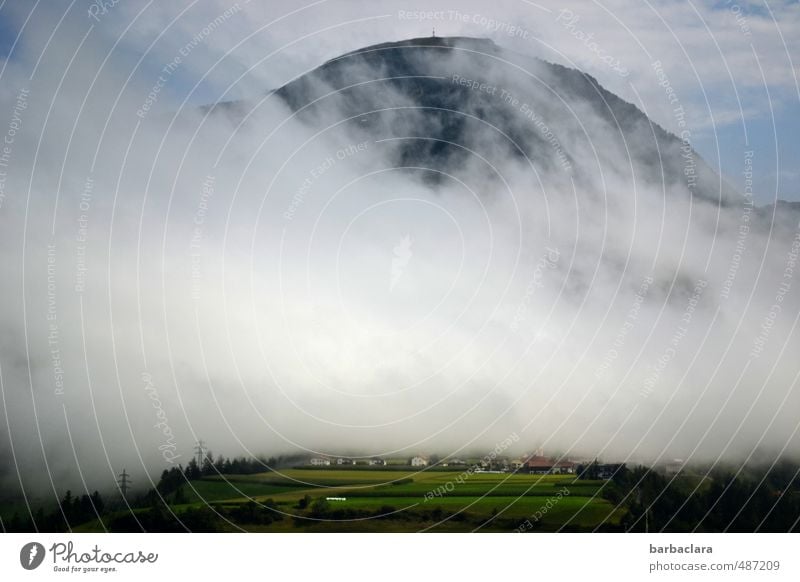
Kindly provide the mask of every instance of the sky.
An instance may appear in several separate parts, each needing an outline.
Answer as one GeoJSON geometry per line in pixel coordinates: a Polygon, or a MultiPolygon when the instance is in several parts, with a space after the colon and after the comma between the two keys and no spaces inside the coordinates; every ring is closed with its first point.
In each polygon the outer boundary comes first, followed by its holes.
{"type": "MultiPolygon", "coordinates": [[[[798,52],[800,8],[797,2],[492,2],[243,2],[19,2],[0,4],[0,157],[0,263],[3,267],[0,316],[0,465],[2,482],[57,495],[57,483],[113,478],[125,466],[141,484],[171,463],[186,462],[200,437],[226,455],[306,451],[310,454],[401,455],[486,450],[516,434],[519,454],[542,446],[556,454],[664,462],[672,457],[707,462],[797,455],[798,297],[794,274],[800,226],[781,214],[751,230],[751,212],[740,201],[724,208],[678,195],[674,185],[656,184],[615,138],[613,129],[578,100],[571,104],[589,143],[575,130],[562,133],[563,145],[587,171],[578,189],[558,168],[542,171],[538,184],[495,134],[473,131],[467,137],[486,155],[440,187],[390,168],[393,145],[337,123],[345,106],[326,103],[317,119],[301,119],[269,93],[330,59],[371,44],[432,34],[486,37],[515,53],[583,70],[671,132],[686,135],[692,146],[742,194],[752,170],[752,198],[761,206],[779,199],[800,201],[798,52]],[[207,115],[201,105],[241,99],[260,103],[246,123],[227,115],[207,115]]],[[[459,70],[537,98],[554,128],[570,115],[510,68],[482,69],[462,54],[424,65],[435,75],[459,70]]],[[[385,122],[406,137],[422,134],[430,120],[398,114],[385,122]]]]}

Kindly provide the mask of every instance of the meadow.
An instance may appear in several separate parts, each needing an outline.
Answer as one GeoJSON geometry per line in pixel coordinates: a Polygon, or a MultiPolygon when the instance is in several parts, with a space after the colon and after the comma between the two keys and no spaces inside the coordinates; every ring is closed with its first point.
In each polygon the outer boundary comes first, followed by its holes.
{"type": "MultiPolygon", "coordinates": [[[[537,475],[518,473],[492,473],[440,467],[412,470],[409,466],[298,468],[262,472],[262,462],[245,466],[240,460],[236,474],[218,473],[212,466],[204,473],[195,468],[164,470],[156,488],[123,498],[110,496],[107,502],[96,492],[91,496],[66,493],[58,506],[41,502],[33,506],[38,531],[113,532],[248,532],[550,532],[629,531],[710,532],[797,531],[800,513],[796,464],[788,461],[772,467],[750,467],[738,475],[723,467],[711,470],[687,470],[671,477],[644,466],[621,467],[610,481],[577,478],[573,475],[537,475]]],[[[36,532],[24,502],[9,500],[0,504],[0,524],[6,532],[36,532]]]]}
{"type": "Polygon", "coordinates": [[[604,481],[579,480],[573,475],[541,475],[498,473],[468,473],[462,470],[360,470],[332,469],[296,469],[248,475],[217,475],[192,481],[166,499],[176,512],[208,507],[220,514],[237,516],[236,510],[246,505],[270,512],[278,518],[270,523],[242,524],[232,517],[224,520],[224,529],[259,531],[512,531],[525,524],[528,530],[553,531],[563,528],[570,531],[587,531],[602,523],[612,526],[618,522],[621,511],[600,495],[604,481]]]}

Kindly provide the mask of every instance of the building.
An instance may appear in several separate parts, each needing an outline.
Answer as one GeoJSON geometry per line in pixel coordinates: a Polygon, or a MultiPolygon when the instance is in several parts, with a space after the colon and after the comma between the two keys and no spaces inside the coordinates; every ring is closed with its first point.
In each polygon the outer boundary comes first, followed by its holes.
{"type": "Polygon", "coordinates": [[[574,474],[576,470],[576,464],[570,461],[563,460],[557,462],[553,469],[553,474],[574,474]]]}
{"type": "Polygon", "coordinates": [[[487,457],[482,458],[479,463],[482,470],[491,471],[496,472],[494,471],[504,472],[509,470],[509,466],[508,459],[504,457],[497,457],[493,459],[487,459],[487,457]]]}
{"type": "Polygon", "coordinates": [[[410,464],[413,467],[423,467],[427,466],[429,462],[427,457],[421,456],[416,456],[411,459],[410,464]]]}
{"type": "Polygon", "coordinates": [[[624,463],[606,463],[604,464],[599,464],[597,467],[597,478],[605,480],[609,480],[613,478],[615,474],[616,474],[626,467],[624,463]]]}
{"type": "Polygon", "coordinates": [[[670,462],[666,463],[665,468],[665,473],[669,476],[673,476],[679,474],[684,468],[684,461],[681,459],[674,459],[670,462]]]}
{"type": "Polygon", "coordinates": [[[625,470],[625,463],[600,463],[596,461],[581,464],[577,467],[578,479],[592,479],[610,480],[617,474],[625,470]]]}
{"type": "Polygon", "coordinates": [[[313,466],[328,466],[331,464],[329,459],[323,458],[317,457],[319,458],[314,458],[310,459],[309,463],[313,466]]]}
{"type": "Polygon", "coordinates": [[[352,459],[341,457],[340,457],[336,459],[336,464],[341,466],[342,465],[355,465],[356,461],[352,459]]]}
{"type": "Polygon", "coordinates": [[[558,461],[539,455],[533,455],[525,460],[522,466],[522,470],[532,474],[575,474],[576,464],[565,460],[558,461]]]}
{"type": "Polygon", "coordinates": [[[386,460],[376,457],[372,458],[368,460],[368,465],[371,466],[383,466],[387,465],[387,464],[386,460]]]}

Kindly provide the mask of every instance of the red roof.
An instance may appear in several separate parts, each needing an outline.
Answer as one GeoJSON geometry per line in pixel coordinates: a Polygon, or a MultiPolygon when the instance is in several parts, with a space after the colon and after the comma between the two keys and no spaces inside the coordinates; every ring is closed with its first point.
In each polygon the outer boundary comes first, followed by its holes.
{"type": "Polygon", "coordinates": [[[569,461],[555,461],[542,456],[535,455],[528,458],[524,465],[530,468],[550,468],[554,467],[563,468],[571,468],[575,466],[575,464],[569,461]]]}
{"type": "Polygon", "coordinates": [[[551,460],[546,458],[547,457],[533,455],[535,456],[529,457],[525,463],[526,467],[537,468],[551,468],[554,464],[551,460]]]}

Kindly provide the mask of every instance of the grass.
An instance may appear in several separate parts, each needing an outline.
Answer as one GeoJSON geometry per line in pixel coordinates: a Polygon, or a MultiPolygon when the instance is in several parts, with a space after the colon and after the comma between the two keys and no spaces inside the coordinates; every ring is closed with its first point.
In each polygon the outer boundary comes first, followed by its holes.
{"type": "MultiPolygon", "coordinates": [[[[504,516],[525,519],[544,509],[549,498],[545,497],[524,497],[500,495],[496,496],[474,497],[464,496],[437,498],[430,501],[412,500],[406,497],[348,497],[346,501],[331,502],[331,508],[344,508],[377,510],[384,506],[390,506],[398,509],[414,507],[418,509],[432,510],[438,508],[448,512],[457,512],[462,511],[475,515],[491,516],[493,511],[502,512],[504,516]]],[[[543,523],[554,520],[559,523],[564,517],[569,518],[579,512],[589,499],[585,497],[565,497],[551,503],[552,507],[542,518],[543,523]]],[[[605,505],[609,511],[612,506],[603,499],[601,505],[605,505]]]]}
{"type": "MultiPolygon", "coordinates": [[[[511,531],[526,520],[536,521],[536,530],[553,531],[568,523],[571,529],[590,530],[604,520],[613,523],[620,518],[612,504],[600,496],[603,481],[576,480],[574,475],[539,475],[482,473],[466,474],[464,470],[432,471],[364,469],[333,469],[291,469],[280,472],[207,477],[183,486],[182,497],[177,500],[173,493],[168,500],[176,512],[212,505],[230,511],[252,500],[263,502],[271,498],[286,518],[267,525],[241,524],[241,528],[251,531],[360,531],[470,531],[477,528],[483,531],[511,531]],[[328,501],[329,514],[322,520],[309,519],[309,509],[298,509],[299,502],[307,496],[314,500],[326,497],[341,497],[346,501],[328,501]],[[377,518],[388,509],[397,511],[389,517],[377,518]]],[[[99,522],[80,526],[79,531],[92,531],[99,527],[99,522]]],[[[235,526],[222,523],[223,529],[236,530],[235,526]]]]}
{"type": "MultiPolygon", "coordinates": [[[[279,474],[265,473],[252,475],[206,478],[203,482],[221,486],[228,477],[237,488],[248,491],[250,496],[260,501],[270,498],[279,503],[281,510],[293,515],[300,513],[296,508],[297,502],[306,495],[316,498],[325,497],[344,497],[346,501],[331,501],[328,506],[333,510],[352,510],[379,513],[385,506],[404,511],[425,512],[440,510],[446,515],[461,513],[473,520],[489,519],[494,513],[507,520],[525,521],[540,512],[539,526],[544,529],[556,529],[566,523],[579,528],[590,529],[610,516],[612,524],[618,518],[611,503],[599,495],[603,481],[576,480],[573,475],[541,475],[480,473],[466,474],[462,471],[403,471],[315,469],[290,469],[279,474]],[[556,495],[563,490],[569,491],[569,495],[556,495]]],[[[388,523],[375,519],[333,523],[320,522],[307,524],[307,531],[372,531],[375,527],[384,531],[417,531],[421,525],[402,523],[402,515],[388,523]]],[[[435,531],[464,530],[465,525],[445,522],[435,531]]],[[[271,525],[268,530],[284,530],[289,526],[285,523],[271,525]]],[[[245,502],[244,498],[231,496],[226,502],[245,502]]],[[[208,501],[222,499],[218,494],[208,501]]]]}
{"type": "MultiPolygon", "coordinates": [[[[190,485],[182,486],[183,498],[182,504],[207,503],[230,499],[238,499],[270,496],[296,490],[296,487],[265,484],[251,481],[238,481],[232,480],[226,481],[219,479],[203,479],[192,481],[190,485]]],[[[171,494],[167,501],[175,502],[175,494],[171,494]]]]}

